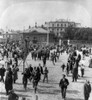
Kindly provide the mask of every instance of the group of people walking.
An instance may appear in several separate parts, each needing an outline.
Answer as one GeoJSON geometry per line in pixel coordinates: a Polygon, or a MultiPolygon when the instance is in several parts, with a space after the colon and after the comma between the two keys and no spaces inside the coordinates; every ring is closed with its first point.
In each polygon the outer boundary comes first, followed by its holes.
{"type": "MultiPolygon", "coordinates": [[[[85,56],[83,53],[83,58],[82,58],[80,54],[77,54],[77,51],[74,49],[73,51],[69,53],[69,55],[68,60],[66,65],[64,64],[63,63],[61,67],[63,72],[64,72],[65,70],[66,74],[67,75],[63,75],[63,77],[60,81],[59,85],[61,89],[62,98],[65,98],[66,96],[66,91],[67,87],[69,84],[68,78],[67,80],[65,77],[66,76],[68,77],[71,72],[72,76],[72,82],[75,82],[73,81],[77,82],[78,78],[81,76],[82,78],[84,75],[85,65],[81,64],[80,65],[80,61],[83,59],[83,61],[85,56]],[[81,72],[80,76],[79,74],[79,72],[81,72]]],[[[83,94],[84,92],[84,100],[89,100],[90,95],[91,91],[91,85],[89,81],[87,79],[85,83],[84,84],[83,92],[84,90],[83,94]]]]}
{"type": "MultiPolygon", "coordinates": [[[[22,74],[22,81],[24,89],[27,90],[27,86],[28,82],[32,82],[34,90],[34,93],[38,92],[37,91],[38,86],[39,82],[41,82],[42,80],[43,84],[46,80],[47,84],[49,82],[48,77],[49,71],[47,67],[46,66],[46,62],[47,60],[51,60],[54,66],[55,64],[59,58],[60,54],[62,54],[62,52],[58,49],[58,45],[55,51],[51,53],[49,52],[53,49],[49,48],[44,48],[38,51],[40,52],[37,52],[37,50],[33,48],[31,52],[32,58],[33,59],[36,61],[38,58],[38,60],[42,60],[43,61],[43,65],[39,64],[38,66],[33,66],[30,64],[27,69],[26,67],[24,70],[21,74],[22,74]]],[[[11,95],[15,96],[16,98],[15,100],[19,99],[18,98],[18,96],[14,93],[13,88],[13,84],[16,84],[16,82],[18,78],[18,70],[19,72],[18,60],[20,59],[19,56],[19,51],[16,48],[15,50],[13,49],[18,47],[14,46],[16,45],[13,46],[15,47],[11,49],[12,50],[4,48],[4,52],[2,53],[1,51],[1,53],[4,59],[4,56],[6,56],[8,60],[7,64],[7,68],[5,69],[3,65],[1,69],[0,67],[0,73],[1,79],[0,81],[3,81],[5,83],[6,95],[10,94],[9,95],[9,98],[7,99],[11,100],[12,96],[11,95]],[[8,59],[10,55],[8,54],[12,54],[11,57],[12,55],[11,59],[8,59]],[[13,62],[14,59],[14,64],[13,62]],[[5,75],[5,79],[4,77],[5,75]],[[12,53],[9,53],[10,52],[12,53]]],[[[66,76],[68,77],[71,71],[72,77],[72,82],[76,81],[76,83],[79,76],[78,73],[79,64],[82,58],[80,54],[77,54],[76,50],[72,50],[74,51],[70,53],[68,51],[69,57],[67,63],[67,65],[63,64],[61,67],[63,72],[66,68],[66,75],[64,74],[63,73],[62,78],[59,83],[59,86],[61,90],[61,94],[63,99],[67,98],[66,97],[66,94],[67,88],[70,83],[68,79],[67,80],[66,76]]],[[[88,100],[89,97],[91,92],[91,86],[89,81],[87,80],[85,84],[84,85],[84,96],[85,100],[88,100]]],[[[81,71],[81,75],[83,78],[84,72],[84,70],[82,66],[81,71]]],[[[66,49],[65,51],[67,51],[66,49]]],[[[21,57],[22,59],[22,56],[21,57]]]]}
{"type": "Polygon", "coordinates": [[[23,73],[22,72],[23,77],[22,80],[23,78],[23,83],[25,90],[26,90],[28,82],[29,79],[30,83],[32,80],[34,91],[36,94],[38,82],[41,80],[41,78],[44,84],[45,80],[47,80],[48,83],[48,71],[47,67],[45,67],[43,68],[40,63],[38,67],[32,67],[32,65],[30,65],[27,69],[26,67],[23,73]],[[42,78],[42,74],[43,76],[43,80],[42,78]]]}

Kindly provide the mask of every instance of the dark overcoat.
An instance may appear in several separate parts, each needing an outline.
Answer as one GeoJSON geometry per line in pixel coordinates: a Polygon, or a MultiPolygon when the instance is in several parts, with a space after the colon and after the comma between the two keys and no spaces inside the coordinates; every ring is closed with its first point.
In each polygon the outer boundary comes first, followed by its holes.
{"type": "Polygon", "coordinates": [[[12,72],[13,71],[8,71],[6,72],[5,83],[5,89],[8,90],[12,90],[13,86],[12,87],[13,83],[12,72]]]}

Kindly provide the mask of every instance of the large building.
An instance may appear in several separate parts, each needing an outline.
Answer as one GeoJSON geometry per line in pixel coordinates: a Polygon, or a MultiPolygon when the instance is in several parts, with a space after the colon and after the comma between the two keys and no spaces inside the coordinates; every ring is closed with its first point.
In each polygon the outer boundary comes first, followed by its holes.
{"type": "Polygon", "coordinates": [[[75,22],[61,19],[59,20],[47,22],[46,21],[44,26],[51,32],[51,31],[55,33],[56,36],[58,36],[62,35],[63,32],[65,32],[65,29],[70,26],[75,27],[80,27],[80,23],[75,23],[75,22]]]}
{"type": "Polygon", "coordinates": [[[55,35],[51,32],[50,32],[46,29],[45,29],[42,27],[38,27],[34,26],[36,27],[29,27],[28,29],[21,31],[9,31],[2,33],[2,34],[4,41],[5,42],[10,41],[8,42],[17,41],[23,41],[27,38],[29,38],[29,41],[32,43],[37,44],[35,43],[40,44],[45,44],[54,43],[54,41],[55,35]]]}
{"type": "Polygon", "coordinates": [[[2,35],[5,41],[9,40],[10,42],[15,41],[19,41],[20,39],[20,37],[19,32],[21,31],[6,31],[8,32],[4,32],[2,35]]]}
{"type": "Polygon", "coordinates": [[[30,28],[24,31],[19,33],[19,34],[21,38],[21,40],[25,40],[26,38],[30,39],[28,40],[35,44],[36,43],[42,44],[43,42],[45,44],[50,43],[54,43],[54,34],[52,32],[46,31],[48,30],[41,28],[43,27],[32,27],[34,28],[30,28]]]}

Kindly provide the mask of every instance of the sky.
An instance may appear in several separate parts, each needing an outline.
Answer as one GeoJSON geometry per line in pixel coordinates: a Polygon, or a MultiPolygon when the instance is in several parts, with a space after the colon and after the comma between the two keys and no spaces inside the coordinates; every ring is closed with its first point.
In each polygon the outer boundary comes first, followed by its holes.
{"type": "Polygon", "coordinates": [[[21,29],[28,28],[29,24],[31,26],[35,26],[35,22],[37,22],[37,25],[41,25],[45,23],[45,22],[52,21],[58,19],[67,19],[71,21],[75,21],[76,22],[81,23],[81,26],[92,27],[92,5],[92,0],[0,0],[0,28],[7,29],[21,29]]]}

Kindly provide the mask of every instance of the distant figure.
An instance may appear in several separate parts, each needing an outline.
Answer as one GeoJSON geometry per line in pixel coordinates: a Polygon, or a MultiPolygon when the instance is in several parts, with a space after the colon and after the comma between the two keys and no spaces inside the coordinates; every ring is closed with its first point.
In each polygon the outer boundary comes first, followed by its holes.
{"type": "Polygon", "coordinates": [[[65,67],[66,67],[64,63],[62,66],[61,64],[62,71],[64,72],[65,67]]]}
{"type": "Polygon", "coordinates": [[[16,65],[11,66],[14,68],[12,68],[13,76],[13,82],[16,83],[16,81],[18,78],[18,73],[19,69],[20,68],[16,67],[16,65]]]}
{"type": "Polygon", "coordinates": [[[4,67],[4,66],[3,64],[1,69],[0,67],[0,71],[1,81],[5,82],[4,81],[5,71],[6,71],[4,67]]]}
{"type": "Polygon", "coordinates": [[[40,71],[42,75],[43,73],[43,68],[40,63],[38,67],[40,68],[40,71]]]}
{"type": "Polygon", "coordinates": [[[84,85],[84,100],[88,100],[91,92],[91,86],[90,82],[86,80],[86,83],[84,85]]]}
{"type": "Polygon", "coordinates": [[[66,95],[66,91],[67,87],[69,84],[69,83],[68,79],[66,79],[64,74],[63,73],[63,77],[60,81],[59,85],[61,89],[62,98],[64,98],[65,100],[66,95]]]}
{"type": "Polygon", "coordinates": [[[84,65],[82,63],[81,68],[81,77],[85,76],[84,75],[84,65]]]}
{"type": "Polygon", "coordinates": [[[18,96],[15,92],[14,94],[14,90],[11,90],[9,93],[8,100],[18,100],[19,97],[18,96]]]}
{"type": "Polygon", "coordinates": [[[28,82],[28,77],[27,73],[27,69],[26,67],[23,73],[22,72],[23,76],[22,80],[24,88],[26,90],[28,82]]]}
{"type": "Polygon", "coordinates": [[[44,76],[43,81],[44,83],[46,78],[48,84],[48,70],[46,66],[45,69],[43,73],[44,76]]]}
{"type": "Polygon", "coordinates": [[[43,67],[47,66],[46,65],[46,55],[44,55],[43,58],[43,67]]]}

